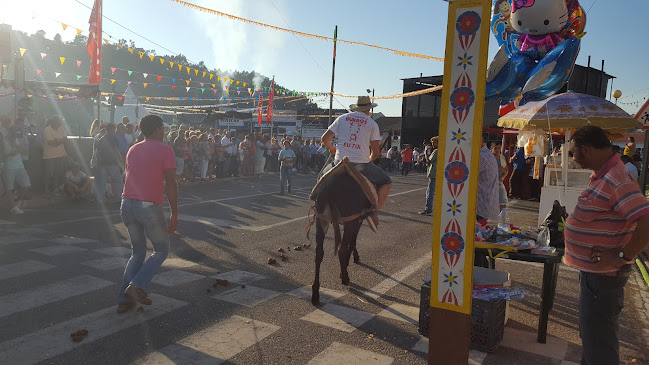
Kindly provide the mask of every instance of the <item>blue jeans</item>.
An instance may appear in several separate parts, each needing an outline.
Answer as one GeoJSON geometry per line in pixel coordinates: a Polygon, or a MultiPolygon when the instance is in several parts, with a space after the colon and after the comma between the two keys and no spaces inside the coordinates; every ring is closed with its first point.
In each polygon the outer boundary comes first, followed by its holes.
{"type": "Polygon", "coordinates": [[[132,244],[132,254],[126,266],[119,294],[119,302],[125,302],[129,300],[124,293],[129,284],[146,290],[153,277],[167,257],[170,245],[163,205],[155,203],[129,199],[124,198],[121,204],[121,218],[127,229],[132,244]],[[154,252],[145,263],[147,243],[147,237],[152,243],[154,252]]]}
{"type": "Polygon", "coordinates": [[[292,181],[292,166],[282,166],[280,172],[280,192],[283,194],[287,185],[289,193],[291,191],[292,181]]]}
{"type": "Polygon", "coordinates": [[[624,277],[609,277],[590,273],[580,272],[580,300],[579,304],[580,316],[579,328],[583,346],[582,365],[600,365],[619,364],[619,342],[618,335],[619,325],[618,321],[619,315],[624,305],[624,287],[628,279],[624,277]]]}
{"type": "Polygon", "coordinates": [[[436,179],[433,179],[429,178],[429,181],[428,186],[426,192],[426,211],[431,212],[432,212],[433,206],[433,202],[435,194],[435,189],[436,179]]]}
{"type": "Polygon", "coordinates": [[[118,165],[111,165],[109,166],[101,166],[94,168],[95,186],[95,198],[97,202],[102,202],[105,200],[105,196],[107,179],[109,175],[113,178],[118,196],[120,199],[123,189],[124,183],[122,175],[122,171],[118,165]]]}

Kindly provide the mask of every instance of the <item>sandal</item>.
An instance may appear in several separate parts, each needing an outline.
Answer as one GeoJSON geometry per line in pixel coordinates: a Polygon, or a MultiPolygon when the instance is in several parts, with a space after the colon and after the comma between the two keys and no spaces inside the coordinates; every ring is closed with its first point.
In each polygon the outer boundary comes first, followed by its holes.
{"type": "Polygon", "coordinates": [[[149,305],[153,304],[151,300],[147,298],[147,293],[141,288],[137,288],[131,285],[130,285],[125,289],[125,294],[134,300],[142,304],[149,305]]]}
{"type": "Polygon", "coordinates": [[[135,307],[136,303],[134,301],[130,301],[128,302],[123,302],[118,304],[117,309],[117,313],[119,314],[123,314],[131,310],[135,307]]]}

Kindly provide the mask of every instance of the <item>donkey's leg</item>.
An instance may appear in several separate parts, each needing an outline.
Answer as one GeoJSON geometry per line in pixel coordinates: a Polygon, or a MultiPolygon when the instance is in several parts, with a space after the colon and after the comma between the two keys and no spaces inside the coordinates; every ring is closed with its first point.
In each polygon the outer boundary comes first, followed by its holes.
{"type": "Polygon", "coordinates": [[[314,281],[312,287],[312,296],[311,300],[313,305],[319,305],[320,303],[319,291],[320,285],[320,267],[323,259],[324,253],[324,249],[323,245],[325,236],[329,223],[328,221],[321,219],[316,219],[316,241],[315,274],[314,281]]]}
{"type": "Polygon", "coordinates": [[[343,285],[348,285],[350,281],[348,271],[348,267],[350,259],[351,254],[355,249],[356,241],[358,233],[362,224],[362,221],[352,221],[345,223],[343,236],[341,246],[339,253],[339,257],[341,268],[341,280],[343,285]]]}

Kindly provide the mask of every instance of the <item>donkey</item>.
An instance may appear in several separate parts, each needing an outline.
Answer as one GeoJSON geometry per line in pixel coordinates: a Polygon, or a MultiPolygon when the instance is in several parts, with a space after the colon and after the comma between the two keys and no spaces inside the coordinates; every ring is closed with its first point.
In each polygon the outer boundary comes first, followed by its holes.
{"type": "Polygon", "coordinates": [[[363,222],[373,210],[372,204],[357,181],[348,174],[332,174],[318,183],[311,194],[311,200],[315,201],[316,248],[315,267],[315,276],[312,288],[312,304],[316,306],[320,304],[319,290],[320,286],[320,267],[324,254],[324,239],[330,223],[333,224],[335,238],[334,255],[338,255],[341,271],[340,277],[343,285],[348,285],[350,281],[347,269],[352,252],[354,256],[354,263],[359,263],[359,257],[356,247],[358,233],[363,222]],[[340,224],[343,224],[343,234],[341,239],[340,224]]]}

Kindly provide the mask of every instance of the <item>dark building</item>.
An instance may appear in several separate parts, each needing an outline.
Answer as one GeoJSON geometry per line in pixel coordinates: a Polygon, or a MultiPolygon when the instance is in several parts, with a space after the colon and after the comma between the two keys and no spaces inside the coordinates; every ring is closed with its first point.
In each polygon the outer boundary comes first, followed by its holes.
{"type": "MultiPolygon", "coordinates": [[[[402,105],[401,144],[408,144],[419,146],[434,136],[438,135],[441,109],[441,102],[442,90],[402,99],[402,105]]],[[[576,92],[603,97],[607,95],[608,81],[614,77],[593,68],[576,65],[569,81],[558,93],[562,93],[568,90],[576,92]]],[[[443,75],[403,79],[403,93],[421,90],[443,84],[443,75]]],[[[483,123],[484,127],[496,127],[499,116],[499,100],[489,100],[485,102],[484,118],[483,123]]]]}

